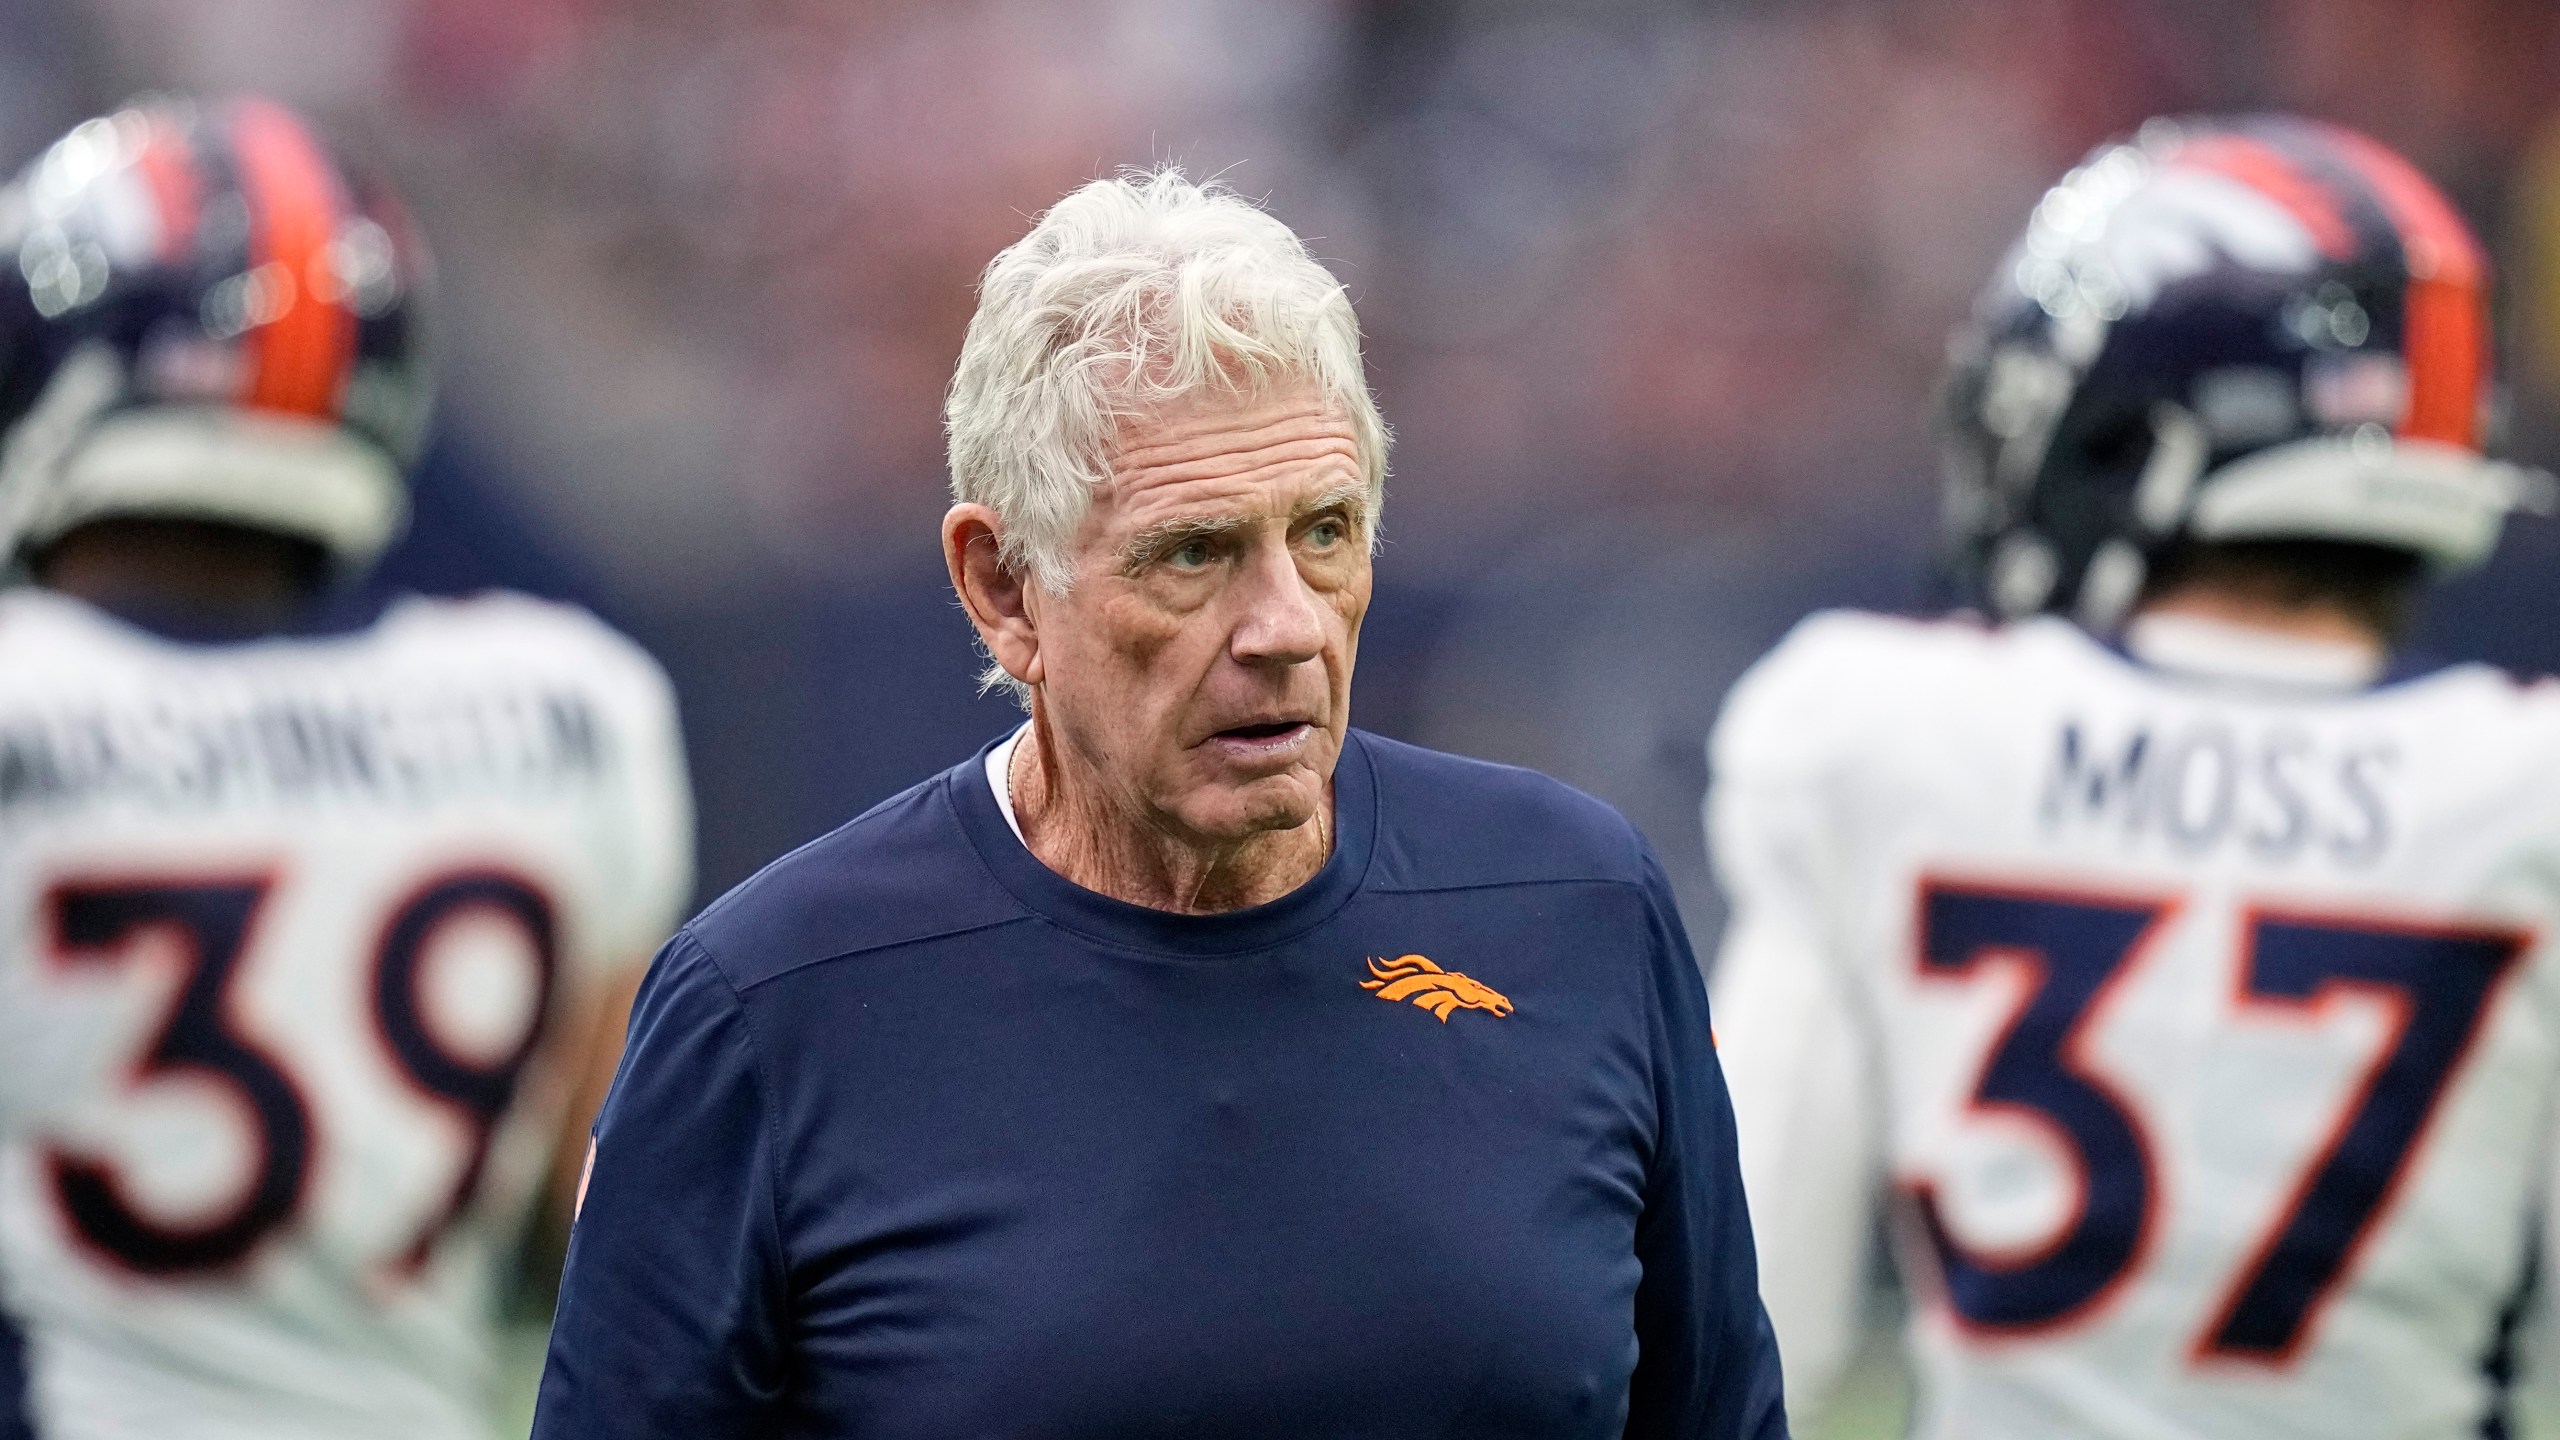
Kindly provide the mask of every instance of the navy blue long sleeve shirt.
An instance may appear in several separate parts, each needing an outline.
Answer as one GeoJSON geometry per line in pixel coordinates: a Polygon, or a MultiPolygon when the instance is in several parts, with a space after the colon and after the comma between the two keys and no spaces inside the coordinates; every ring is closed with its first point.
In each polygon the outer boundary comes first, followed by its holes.
{"type": "Polygon", "coordinates": [[[1778,1361],[1760,1300],[1727,1103],[1691,952],[1655,859],[1615,811],[1549,779],[1352,733],[1336,775],[1337,848],[1313,880],[1272,904],[1208,918],[1151,911],[1083,890],[1045,868],[1009,830],[978,761],[962,764],[783,859],[709,908],[664,948],[643,986],[573,1237],[534,1433],[538,1440],[710,1440],[751,1436],[926,1440],[1051,1437],[1698,1437],[1783,1440],[1778,1361]]]}

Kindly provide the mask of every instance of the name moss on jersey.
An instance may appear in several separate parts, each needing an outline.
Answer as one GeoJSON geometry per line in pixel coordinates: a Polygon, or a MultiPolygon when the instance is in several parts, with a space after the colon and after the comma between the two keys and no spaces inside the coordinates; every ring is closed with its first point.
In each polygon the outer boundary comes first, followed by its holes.
{"type": "Polygon", "coordinates": [[[648,954],[690,892],[690,812],[669,691],[653,661],[581,612],[518,598],[403,602],[358,634],[216,646],[166,643],[51,593],[20,589],[0,601],[0,982],[16,1043],[0,1061],[0,1105],[23,1132],[0,1158],[0,1275],[29,1332],[35,1412],[47,1437],[481,1436],[495,1274],[530,1204],[565,1097],[546,1044],[567,1003],[648,954]]]}
{"type": "Polygon", "coordinates": [[[2392,819],[2384,796],[2399,758],[2394,742],[2378,732],[2319,737],[2279,715],[2247,729],[2228,716],[2199,716],[2167,727],[2148,720],[2113,726],[2094,720],[2066,718],[2057,726],[2037,815],[2048,830],[2085,826],[2135,842],[2148,840],[2173,853],[2197,855],[2225,846],[2240,846],[2256,859],[2280,865],[2313,850],[2350,869],[2378,862],[2389,847],[2392,819]]]}
{"type": "Polygon", "coordinates": [[[1736,911],[1717,977],[1719,1033],[1737,1107],[1768,1295],[1790,1368],[1826,1369],[1846,1348],[1873,1177],[1886,1176],[1920,1308],[1913,1325],[1930,1436],[2471,1436],[2497,1402],[2484,1367],[2523,1279],[2547,1169],[2556,1076],[2554,919],[2560,919],[2560,695],[2472,665],[2358,692],[2184,677],[2147,669],[2051,619],[1990,630],[1833,614],[1811,619],[1739,685],[1715,738],[1711,838],[1736,911]]]}

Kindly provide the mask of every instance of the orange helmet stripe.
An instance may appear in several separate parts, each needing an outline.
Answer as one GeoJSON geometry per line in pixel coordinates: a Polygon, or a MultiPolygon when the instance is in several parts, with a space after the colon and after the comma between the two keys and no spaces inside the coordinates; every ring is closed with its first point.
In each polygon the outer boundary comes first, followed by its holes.
{"type": "Polygon", "coordinates": [[[2171,163],[2209,170],[2235,179],[2282,205],[2305,226],[2324,255],[2340,261],[2355,253],[2355,234],[2331,196],[2279,148],[2240,134],[2213,134],[2193,141],[2175,150],[2171,163]]]}
{"type": "Polygon", "coordinates": [[[2377,192],[2400,237],[2410,276],[2404,322],[2410,389],[2408,407],[2398,432],[2403,438],[2434,440],[2476,449],[2481,442],[2481,391],[2488,378],[2487,266],[2484,252],[2468,227],[2437,188],[2399,155],[2353,131],[2332,131],[2346,157],[2377,192]]]}
{"type": "Polygon", "coordinates": [[[246,400],[248,406],[322,418],[335,418],[355,346],[355,318],[339,297],[321,291],[343,201],[333,170],[314,140],[289,113],[271,103],[252,100],[238,105],[230,127],[242,185],[250,200],[252,219],[250,253],[253,274],[266,273],[282,288],[282,307],[271,319],[249,330],[250,378],[246,400]]]}

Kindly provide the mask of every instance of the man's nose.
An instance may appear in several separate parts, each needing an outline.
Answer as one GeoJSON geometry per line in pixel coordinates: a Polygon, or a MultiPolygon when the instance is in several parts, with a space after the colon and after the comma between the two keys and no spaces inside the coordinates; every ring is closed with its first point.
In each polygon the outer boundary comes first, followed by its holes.
{"type": "Polygon", "coordinates": [[[1285,666],[1305,662],[1321,655],[1326,637],[1322,604],[1301,574],[1285,540],[1258,547],[1238,580],[1242,613],[1231,638],[1231,654],[1240,663],[1256,666],[1285,666]]]}

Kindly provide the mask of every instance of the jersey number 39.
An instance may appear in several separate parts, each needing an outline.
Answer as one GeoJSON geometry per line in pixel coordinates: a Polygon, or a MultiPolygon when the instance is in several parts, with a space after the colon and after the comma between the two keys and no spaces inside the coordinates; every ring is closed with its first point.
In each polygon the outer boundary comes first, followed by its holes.
{"type": "MultiPolygon", "coordinates": [[[[303,1203],[316,1150],[315,1121],[305,1088],[281,1059],[243,1029],[236,996],[257,923],[276,882],[262,874],[225,881],[76,881],[55,886],[45,899],[57,961],[66,965],[127,964],[141,935],[161,930],[181,941],[184,960],[173,1003],[127,1075],[133,1088],[175,1079],[226,1088],[254,1130],[247,1180],[218,1212],[178,1226],[143,1212],[110,1161],[56,1147],[47,1153],[51,1183],[68,1224],[94,1249],[137,1273],[173,1277],[228,1268],[296,1217],[303,1203]]],[[[442,876],[413,892],[387,919],[371,962],[365,997],[385,1053],[409,1085],[461,1116],[471,1139],[454,1189],[392,1262],[404,1270],[421,1263],[476,1190],[491,1140],[539,1038],[558,969],[552,907],[541,891],[517,876],[474,869],[442,876]],[[534,965],[532,1018],[519,1041],[498,1055],[457,1053],[429,1023],[420,985],[431,942],[447,921],[485,912],[519,927],[534,965]]]]}
{"type": "MultiPolygon", "coordinates": [[[[1989,1334],[2022,1334],[2069,1321],[2089,1311],[2135,1271],[2146,1249],[2162,1198],[2141,1116],[2089,1060],[2089,1035],[2110,994],[2178,909],[2173,900],[2034,891],[1929,880],[1919,896],[1919,967],[1925,979],[1968,979],[1989,965],[2022,965],[2030,978],[2024,1003],[1985,1059],[1970,1106],[2039,1122],[2080,1168],[2082,1202],[2071,1224],[2032,1254],[1981,1254],[1949,1232],[1929,1184],[1911,1185],[1923,1228],[1942,1268],[1949,1302],[1968,1327],[1989,1334]]],[[[2318,1009],[2331,994],[2356,993],[2378,1000],[2390,1021],[2385,1042],[2329,1136],[2236,1274],[2191,1347],[2197,1358],[2282,1364],[2292,1356],[2386,1206],[2502,979],[2527,946],[2528,936],[2504,930],[2420,927],[2375,920],[2254,910],[2246,916],[2236,1004],[2242,1016],[2280,1018],[2318,1009]]]]}

